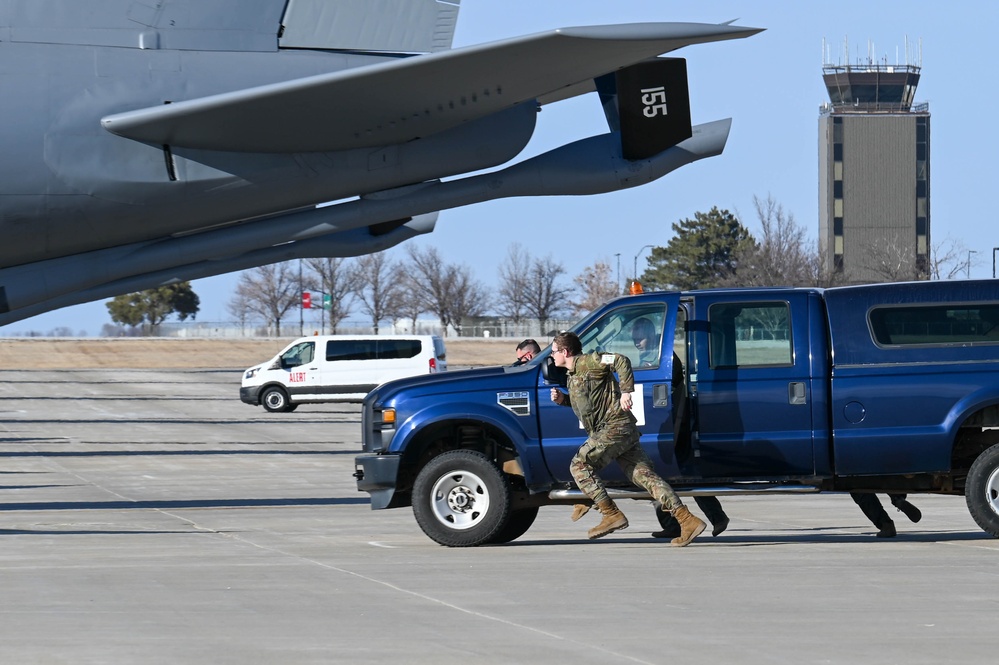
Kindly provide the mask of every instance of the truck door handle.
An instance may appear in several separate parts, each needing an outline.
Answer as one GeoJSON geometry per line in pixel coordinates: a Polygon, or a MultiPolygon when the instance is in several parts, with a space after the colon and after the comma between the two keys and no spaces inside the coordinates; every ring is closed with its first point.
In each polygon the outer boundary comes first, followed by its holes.
{"type": "Polygon", "coordinates": [[[667,407],[669,403],[667,387],[665,384],[653,384],[653,408],[660,408],[667,407]]]}
{"type": "Polygon", "coordinates": [[[788,399],[790,405],[803,405],[807,404],[806,390],[804,382],[790,382],[788,385],[788,399]]]}

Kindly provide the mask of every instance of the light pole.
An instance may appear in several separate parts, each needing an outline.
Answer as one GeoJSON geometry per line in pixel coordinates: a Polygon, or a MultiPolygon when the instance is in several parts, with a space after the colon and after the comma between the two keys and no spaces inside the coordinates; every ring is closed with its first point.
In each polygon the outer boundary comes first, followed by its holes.
{"type": "Polygon", "coordinates": [[[645,249],[653,248],[655,246],[650,244],[642,247],[634,257],[633,272],[633,279],[637,281],[638,276],[637,271],[637,262],[639,257],[645,249]]]}
{"type": "Polygon", "coordinates": [[[619,287],[621,286],[620,277],[620,252],[615,254],[617,260],[616,277],[616,282],[619,287]]]}
{"type": "Polygon", "coordinates": [[[995,247],[994,249],[993,247],[993,266],[992,277],[996,279],[996,253],[999,252],[999,247],[995,247]]]}
{"type": "Polygon", "coordinates": [[[971,256],[973,253],[977,253],[977,251],[975,250],[968,250],[967,274],[967,278],[970,279],[971,256]]]}

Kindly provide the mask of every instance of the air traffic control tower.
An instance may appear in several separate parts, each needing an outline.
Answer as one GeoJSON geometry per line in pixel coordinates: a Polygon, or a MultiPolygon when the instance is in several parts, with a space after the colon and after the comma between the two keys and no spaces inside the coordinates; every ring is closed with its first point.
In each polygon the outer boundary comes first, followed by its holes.
{"type": "Polygon", "coordinates": [[[821,107],[819,124],[819,250],[825,271],[836,273],[848,283],[897,281],[929,278],[930,224],[930,116],[927,104],[912,104],[922,67],[914,65],[889,65],[870,62],[858,66],[823,65],[823,77],[830,101],[821,107]]]}

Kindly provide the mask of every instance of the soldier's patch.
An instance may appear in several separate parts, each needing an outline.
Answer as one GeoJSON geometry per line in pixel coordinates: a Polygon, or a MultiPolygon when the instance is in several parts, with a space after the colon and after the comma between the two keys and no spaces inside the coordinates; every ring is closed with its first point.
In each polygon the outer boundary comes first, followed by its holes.
{"type": "Polygon", "coordinates": [[[614,354],[609,353],[601,354],[600,363],[607,365],[612,365],[614,362],[614,354]]]}

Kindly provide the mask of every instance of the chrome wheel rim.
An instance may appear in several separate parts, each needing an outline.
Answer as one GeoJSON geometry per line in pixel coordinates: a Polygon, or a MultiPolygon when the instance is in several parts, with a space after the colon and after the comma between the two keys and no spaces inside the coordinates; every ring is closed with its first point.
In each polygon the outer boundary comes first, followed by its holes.
{"type": "Polygon", "coordinates": [[[473,473],[465,471],[454,471],[440,478],[433,486],[431,505],[432,513],[437,520],[451,529],[464,530],[474,527],[482,521],[488,512],[490,501],[489,492],[483,480],[473,473]]]}
{"type": "Polygon", "coordinates": [[[989,476],[985,484],[985,502],[994,514],[999,515],[999,468],[996,468],[989,476]]]}

